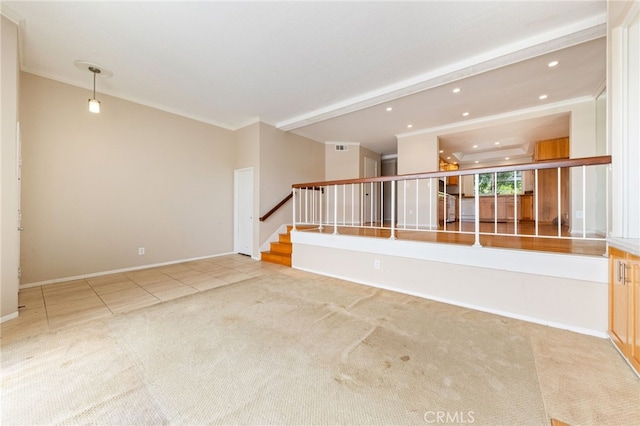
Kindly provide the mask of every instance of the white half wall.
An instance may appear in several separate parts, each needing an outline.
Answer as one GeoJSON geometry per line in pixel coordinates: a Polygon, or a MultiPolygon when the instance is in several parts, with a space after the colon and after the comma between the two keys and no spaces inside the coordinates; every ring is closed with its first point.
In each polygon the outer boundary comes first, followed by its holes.
{"type": "Polygon", "coordinates": [[[600,337],[606,337],[608,309],[608,261],[606,257],[570,255],[476,247],[385,239],[308,233],[297,231],[292,233],[293,250],[292,267],[299,269],[438,301],[600,337]]]}

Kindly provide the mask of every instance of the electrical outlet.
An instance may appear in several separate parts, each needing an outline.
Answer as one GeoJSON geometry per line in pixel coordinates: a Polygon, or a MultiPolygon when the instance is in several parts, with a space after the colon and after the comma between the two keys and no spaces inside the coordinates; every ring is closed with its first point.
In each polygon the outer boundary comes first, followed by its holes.
{"type": "Polygon", "coordinates": [[[140,247],[138,250],[138,254],[140,255],[144,255],[145,253],[145,249],[144,247],[140,247]]]}
{"type": "Polygon", "coordinates": [[[376,269],[380,269],[380,260],[376,259],[375,261],[374,259],[374,268],[376,269]]]}

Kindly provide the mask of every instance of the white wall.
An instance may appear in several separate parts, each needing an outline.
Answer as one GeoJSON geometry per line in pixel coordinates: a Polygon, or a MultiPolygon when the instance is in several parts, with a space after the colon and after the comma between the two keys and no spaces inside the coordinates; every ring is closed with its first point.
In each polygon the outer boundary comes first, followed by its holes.
{"type": "Polygon", "coordinates": [[[592,335],[604,337],[607,329],[608,260],[603,257],[566,255],[440,244],[375,238],[340,236],[300,232],[292,233],[293,246],[293,268],[305,270],[430,299],[592,335]]]}
{"type": "Polygon", "coordinates": [[[1,20],[1,61],[0,76],[1,108],[0,179],[2,183],[0,191],[0,322],[18,316],[18,288],[19,284],[18,269],[20,264],[19,253],[18,211],[19,205],[17,186],[17,148],[18,92],[19,77],[18,66],[18,49],[17,26],[2,15],[1,20]]]}
{"type": "MultiPolygon", "coordinates": [[[[438,199],[439,183],[436,178],[428,180],[399,182],[397,186],[397,198],[398,202],[397,213],[397,220],[400,227],[412,227],[417,226],[421,228],[438,228],[438,199]]],[[[404,136],[399,136],[397,141],[398,153],[398,175],[406,174],[439,171],[439,148],[438,133],[426,131],[404,136]]]]}
{"type": "Polygon", "coordinates": [[[23,225],[21,258],[24,284],[43,282],[96,273],[227,253],[233,250],[232,230],[234,135],[232,131],[101,94],[102,110],[100,114],[90,114],[87,108],[88,90],[22,72],[20,91],[20,109],[23,146],[22,201],[23,225]],[[139,247],[145,247],[146,255],[138,256],[139,247]]]}
{"type": "MultiPolygon", "coordinates": [[[[593,189],[601,187],[598,182],[606,176],[600,172],[606,169],[606,166],[598,166],[597,168],[591,167],[585,170],[584,178],[582,168],[573,168],[570,173],[571,233],[580,234],[583,230],[583,225],[587,233],[592,233],[605,228],[604,223],[597,224],[598,217],[596,214],[598,210],[596,205],[598,193],[593,189]]],[[[577,158],[594,156],[598,155],[597,120],[597,103],[595,97],[572,105],[570,133],[570,158],[577,158]]]]}
{"type": "Polygon", "coordinates": [[[259,215],[260,217],[260,192],[261,188],[260,171],[260,123],[254,123],[243,128],[236,130],[234,135],[235,143],[234,170],[238,169],[253,168],[253,218],[252,257],[259,258],[260,236],[259,215]]]}
{"type": "Polygon", "coordinates": [[[640,118],[640,89],[638,85],[640,80],[640,34],[639,25],[640,2],[617,1],[608,3],[608,7],[607,92],[608,127],[607,140],[609,151],[613,158],[610,189],[611,193],[611,237],[638,240],[632,244],[640,251],[640,170],[640,118]]]}
{"type": "Polygon", "coordinates": [[[330,143],[325,143],[325,180],[329,181],[347,179],[355,179],[361,177],[360,172],[360,146],[356,143],[330,143]],[[346,145],[348,149],[340,151],[336,151],[336,145],[346,145]]]}
{"type": "MultiPolygon", "coordinates": [[[[285,132],[265,123],[260,123],[260,192],[259,213],[260,217],[265,214],[291,192],[291,185],[297,183],[324,181],[325,165],[325,146],[321,143],[289,132],[285,132]]],[[[290,201],[267,219],[259,224],[259,245],[263,244],[284,224],[292,224],[292,202],[290,201]]]]}

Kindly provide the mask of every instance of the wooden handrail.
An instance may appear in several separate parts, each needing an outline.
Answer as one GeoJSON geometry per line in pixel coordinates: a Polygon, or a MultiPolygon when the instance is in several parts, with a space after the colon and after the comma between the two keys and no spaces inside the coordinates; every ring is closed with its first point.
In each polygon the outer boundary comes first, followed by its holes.
{"type": "Polygon", "coordinates": [[[289,193],[288,195],[275,206],[264,215],[258,219],[261,221],[264,221],[293,197],[293,193],[289,193]]]}
{"type": "Polygon", "coordinates": [[[452,176],[473,175],[478,174],[533,170],[598,165],[611,164],[611,155],[570,159],[552,160],[529,163],[490,167],[486,167],[471,169],[464,169],[449,171],[439,171],[390,176],[381,176],[369,178],[350,179],[307,183],[293,184],[291,188],[304,188],[357,183],[382,182],[445,177],[452,176]]]}
{"type": "MultiPolygon", "coordinates": [[[[259,218],[260,222],[264,221],[274,213],[288,201],[293,197],[293,193],[291,192],[282,200],[275,206],[266,213],[266,214],[259,218]]],[[[318,187],[320,186],[315,186],[313,187],[305,187],[305,189],[309,189],[318,190],[324,192],[324,188],[318,187]]]]}

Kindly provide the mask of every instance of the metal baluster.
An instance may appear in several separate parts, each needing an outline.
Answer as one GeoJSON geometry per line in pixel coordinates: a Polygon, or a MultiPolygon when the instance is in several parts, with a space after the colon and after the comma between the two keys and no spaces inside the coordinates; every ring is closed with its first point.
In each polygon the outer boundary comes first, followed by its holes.
{"type": "Polygon", "coordinates": [[[380,225],[382,229],[384,226],[384,183],[382,182],[380,183],[381,195],[380,200],[381,216],[380,225]]]}
{"type": "Polygon", "coordinates": [[[373,209],[374,205],[374,191],[373,182],[371,182],[370,185],[370,201],[369,199],[370,208],[369,206],[370,212],[369,218],[370,220],[370,227],[374,226],[373,222],[374,220],[374,213],[373,209]]]}
{"type": "Polygon", "coordinates": [[[539,200],[538,198],[539,194],[539,177],[538,175],[539,169],[535,169],[534,178],[535,183],[534,184],[535,188],[534,195],[534,206],[535,232],[535,236],[539,236],[539,208],[538,204],[539,200]]]}
{"type": "Polygon", "coordinates": [[[586,167],[584,164],[582,167],[582,213],[583,211],[582,218],[582,238],[586,238],[586,221],[587,217],[586,206],[586,167]]]}
{"type": "Polygon", "coordinates": [[[346,185],[342,185],[342,193],[343,197],[342,198],[343,206],[342,210],[343,216],[342,215],[343,222],[342,220],[343,225],[346,225],[347,224],[346,215],[346,185]]]}
{"type": "Polygon", "coordinates": [[[416,189],[415,204],[416,208],[415,209],[415,220],[416,222],[415,229],[419,229],[419,181],[417,178],[415,181],[416,185],[416,189]]]}
{"type": "Polygon", "coordinates": [[[355,225],[354,220],[355,206],[354,199],[355,185],[353,182],[351,185],[351,226],[353,226],[355,225]]]}
{"type": "Polygon", "coordinates": [[[557,201],[558,199],[557,206],[557,221],[558,237],[561,237],[562,213],[561,215],[561,169],[559,166],[557,169],[557,201]]]}
{"type": "Polygon", "coordinates": [[[517,176],[517,171],[514,170],[513,173],[514,195],[514,209],[513,213],[514,217],[514,235],[518,235],[518,205],[517,176]]]}
{"type": "Polygon", "coordinates": [[[480,243],[480,228],[479,230],[480,222],[479,218],[480,214],[479,209],[480,211],[479,184],[479,174],[474,174],[475,183],[474,181],[475,193],[475,217],[474,221],[475,231],[475,241],[473,245],[475,247],[482,247],[480,243]]]}
{"type": "Polygon", "coordinates": [[[292,205],[293,221],[292,226],[292,230],[296,231],[296,188],[292,188],[293,201],[292,205]]]}
{"type": "Polygon", "coordinates": [[[337,185],[334,185],[334,230],[333,235],[338,235],[338,225],[337,221],[338,215],[337,217],[338,211],[338,196],[337,185]]]}
{"type": "Polygon", "coordinates": [[[407,225],[407,181],[403,179],[403,229],[406,229],[407,225]]]}
{"type": "Polygon", "coordinates": [[[323,210],[323,203],[322,203],[324,196],[325,191],[326,193],[326,187],[319,187],[320,194],[319,195],[319,231],[322,231],[324,227],[323,226],[323,214],[322,216],[323,210]]]}
{"type": "Polygon", "coordinates": [[[398,182],[394,180],[391,184],[391,230],[390,239],[394,240],[396,239],[395,230],[395,219],[396,191],[396,182],[398,182]]]}
{"type": "Polygon", "coordinates": [[[443,197],[443,231],[447,231],[448,209],[447,188],[447,180],[445,176],[444,180],[443,191],[444,192],[443,197]]]}
{"type": "Polygon", "coordinates": [[[493,181],[494,203],[494,234],[497,234],[497,224],[498,208],[498,204],[497,183],[497,172],[494,172],[493,181]]]}

